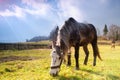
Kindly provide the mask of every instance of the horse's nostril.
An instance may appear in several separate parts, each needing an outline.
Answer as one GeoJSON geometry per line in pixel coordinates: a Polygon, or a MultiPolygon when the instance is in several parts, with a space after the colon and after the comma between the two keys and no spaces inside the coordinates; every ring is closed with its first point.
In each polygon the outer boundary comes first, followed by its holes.
{"type": "Polygon", "coordinates": [[[57,75],[58,74],[53,74],[53,77],[56,77],[57,75]]]}
{"type": "Polygon", "coordinates": [[[58,74],[59,73],[50,73],[51,76],[56,77],[58,74]]]}

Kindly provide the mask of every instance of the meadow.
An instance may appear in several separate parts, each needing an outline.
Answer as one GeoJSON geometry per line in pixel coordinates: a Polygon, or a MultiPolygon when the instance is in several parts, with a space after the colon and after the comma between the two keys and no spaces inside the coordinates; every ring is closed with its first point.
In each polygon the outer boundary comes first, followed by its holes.
{"type": "Polygon", "coordinates": [[[80,66],[80,70],[75,70],[75,68],[74,49],[72,49],[72,65],[69,67],[66,66],[66,64],[62,64],[61,69],[58,76],[57,77],[53,77],[49,75],[50,65],[51,61],[50,52],[51,54],[51,49],[41,49],[23,50],[6,50],[0,51],[0,80],[120,80],[120,46],[116,46],[115,48],[111,48],[111,46],[109,45],[98,45],[101,56],[103,60],[104,61],[100,61],[97,57],[97,64],[94,68],[94,66],[92,66],[93,60],[93,54],[92,50],[91,45],[89,45],[90,57],[89,55],[88,65],[83,65],[83,63],[85,55],[81,46],[80,50],[79,61],[80,66]]]}

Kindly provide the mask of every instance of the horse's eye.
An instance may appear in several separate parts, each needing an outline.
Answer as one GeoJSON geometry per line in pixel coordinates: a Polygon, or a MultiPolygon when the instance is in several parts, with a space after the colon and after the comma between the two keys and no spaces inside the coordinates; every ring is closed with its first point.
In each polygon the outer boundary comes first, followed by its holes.
{"type": "Polygon", "coordinates": [[[58,58],[61,59],[61,57],[58,58]]]}
{"type": "Polygon", "coordinates": [[[53,51],[53,53],[56,53],[56,51],[53,51]]]}

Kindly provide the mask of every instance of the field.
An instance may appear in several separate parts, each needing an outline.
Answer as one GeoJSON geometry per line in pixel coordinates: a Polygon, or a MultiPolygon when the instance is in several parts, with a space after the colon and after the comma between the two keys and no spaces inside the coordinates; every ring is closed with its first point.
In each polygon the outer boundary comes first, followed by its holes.
{"type": "Polygon", "coordinates": [[[83,65],[83,63],[85,55],[82,48],[80,48],[80,59],[79,57],[80,70],[78,70],[78,71],[74,69],[75,64],[74,55],[74,49],[72,49],[72,66],[70,67],[68,67],[64,64],[62,64],[60,74],[59,72],[59,76],[55,77],[51,77],[49,74],[51,58],[50,55],[51,50],[49,49],[42,49],[24,50],[12,50],[0,51],[0,80],[120,80],[120,46],[116,46],[116,48],[114,49],[109,46],[111,45],[99,45],[99,49],[101,56],[103,60],[104,61],[99,61],[101,60],[97,59],[97,65],[94,67],[92,66],[93,58],[92,54],[93,55],[91,46],[89,44],[89,48],[90,54],[88,64],[87,66],[83,65]]]}

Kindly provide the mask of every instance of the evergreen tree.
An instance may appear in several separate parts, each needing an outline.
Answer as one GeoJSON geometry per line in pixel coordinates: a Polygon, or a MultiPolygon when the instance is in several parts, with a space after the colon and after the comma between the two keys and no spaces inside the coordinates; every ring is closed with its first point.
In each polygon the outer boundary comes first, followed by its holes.
{"type": "Polygon", "coordinates": [[[107,25],[105,23],[105,26],[103,30],[104,36],[106,36],[108,32],[107,25]]]}

